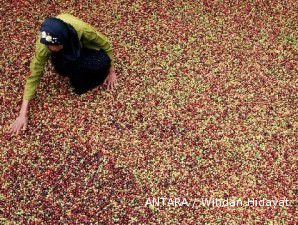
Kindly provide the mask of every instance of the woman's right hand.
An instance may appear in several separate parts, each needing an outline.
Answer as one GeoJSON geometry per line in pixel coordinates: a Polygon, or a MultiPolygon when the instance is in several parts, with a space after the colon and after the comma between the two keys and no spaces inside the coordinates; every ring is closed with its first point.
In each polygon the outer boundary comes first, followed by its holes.
{"type": "Polygon", "coordinates": [[[9,129],[9,132],[12,133],[16,133],[18,135],[21,129],[23,130],[27,130],[26,129],[28,121],[28,119],[26,115],[19,115],[16,119],[11,125],[9,129]]]}

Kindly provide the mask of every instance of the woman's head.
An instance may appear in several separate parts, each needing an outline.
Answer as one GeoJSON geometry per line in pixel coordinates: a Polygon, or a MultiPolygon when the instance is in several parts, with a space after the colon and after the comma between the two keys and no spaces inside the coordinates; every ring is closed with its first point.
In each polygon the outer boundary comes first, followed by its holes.
{"type": "Polygon", "coordinates": [[[60,52],[65,58],[69,60],[74,61],[80,56],[80,42],[76,31],[72,25],[67,23],[60,19],[55,17],[47,17],[41,25],[40,30],[41,33],[40,38],[40,42],[48,46],[49,49],[53,52],[60,52]]]}
{"type": "Polygon", "coordinates": [[[46,45],[58,45],[62,44],[62,45],[68,41],[69,37],[69,33],[67,28],[67,24],[63,21],[53,17],[49,17],[45,19],[40,28],[41,36],[40,42],[46,45]]]}

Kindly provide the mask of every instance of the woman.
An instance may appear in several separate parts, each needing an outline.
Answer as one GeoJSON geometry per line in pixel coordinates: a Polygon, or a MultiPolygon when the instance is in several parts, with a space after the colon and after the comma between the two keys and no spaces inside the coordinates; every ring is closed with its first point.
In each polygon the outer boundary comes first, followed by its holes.
{"type": "Polygon", "coordinates": [[[76,94],[81,94],[86,92],[103,83],[107,85],[108,89],[112,89],[116,82],[116,75],[113,66],[113,58],[111,42],[102,34],[96,31],[93,27],[74,16],[66,12],[55,17],[49,17],[42,23],[36,44],[36,50],[30,64],[30,70],[31,74],[27,77],[24,89],[23,101],[19,116],[11,125],[9,129],[10,133],[14,133],[19,134],[20,130],[25,130],[27,126],[27,121],[28,103],[34,97],[46,64],[49,58],[59,75],[69,77],[73,89],[76,94]]]}

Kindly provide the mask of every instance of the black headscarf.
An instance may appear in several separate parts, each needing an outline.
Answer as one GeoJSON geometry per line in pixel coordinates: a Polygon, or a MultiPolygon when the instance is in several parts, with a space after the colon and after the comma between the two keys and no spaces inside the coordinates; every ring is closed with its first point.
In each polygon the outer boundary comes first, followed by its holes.
{"type": "Polygon", "coordinates": [[[78,59],[80,55],[80,52],[81,48],[77,33],[73,26],[69,24],[58,18],[52,17],[47,17],[42,24],[40,29],[41,35],[41,37],[40,42],[46,45],[58,45],[62,44],[63,45],[63,49],[59,51],[59,54],[62,54],[67,60],[74,61],[78,59]]]}

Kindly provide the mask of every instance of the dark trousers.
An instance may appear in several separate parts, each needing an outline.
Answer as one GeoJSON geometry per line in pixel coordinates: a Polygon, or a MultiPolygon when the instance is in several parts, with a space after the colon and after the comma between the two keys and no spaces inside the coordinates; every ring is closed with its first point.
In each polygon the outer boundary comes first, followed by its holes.
{"type": "Polygon", "coordinates": [[[97,50],[85,48],[81,48],[81,53],[79,59],[73,62],[69,61],[65,59],[58,53],[52,53],[51,58],[52,63],[56,71],[62,76],[66,76],[70,78],[70,82],[76,94],[81,94],[85,93],[90,90],[103,83],[109,73],[109,70],[111,65],[111,61],[109,57],[103,49],[97,50]]]}

